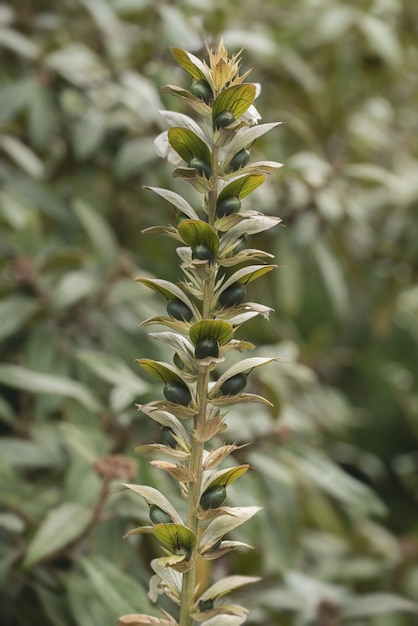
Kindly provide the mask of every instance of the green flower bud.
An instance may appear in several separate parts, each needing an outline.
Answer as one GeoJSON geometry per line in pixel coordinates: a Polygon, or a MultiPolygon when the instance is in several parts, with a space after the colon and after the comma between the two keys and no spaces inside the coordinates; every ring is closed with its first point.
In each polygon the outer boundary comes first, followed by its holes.
{"type": "Polygon", "coordinates": [[[163,523],[164,524],[173,523],[173,522],[169,515],[159,507],[155,504],[151,504],[149,510],[150,518],[153,524],[159,524],[163,523]]]}
{"type": "Polygon", "coordinates": [[[185,555],[186,559],[184,560],[189,561],[191,557],[191,550],[189,546],[180,546],[180,545],[175,548],[174,553],[177,555],[185,555]]]}
{"type": "Polygon", "coordinates": [[[185,321],[189,322],[193,317],[193,312],[189,308],[183,301],[178,298],[174,298],[168,302],[167,307],[167,311],[170,316],[176,319],[181,321],[185,321]]]}
{"type": "Polygon", "coordinates": [[[223,217],[228,216],[236,212],[240,209],[241,203],[238,197],[234,196],[227,196],[218,203],[216,209],[216,213],[219,218],[223,217]]]}
{"type": "Polygon", "coordinates": [[[205,260],[209,261],[209,263],[213,263],[215,260],[215,253],[211,248],[204,244],[198,244],[192,251],[192,259],[205,260]]]}
{"type": "Polygon", "coordinates": [[[170,427],[166,426],[165,425],[162,429],[161,434],[161,439],[162,443],[172,448],[176,448],[177,446],[177,442],[173,436],[173,431],[170,427]]]}
{"type": "Polygon", "coordinates": [[[226,490],[225,486],[221,485],[212,485],[203,493],[200,499],[200,506],[205,510],[216,508],[220,507],[226,499],[226,490]]]}
{"type": "Polygon", "coordinates": [[[176,404],[180,404],[184,406],[188,406],[192,400],[190,392],[188,388],[185,384],[180,383],[176,381],[167,381],[164,386],[164,395],[167,400],[176,404]]]}
{"type": "Polygon", "coordinates": [[[192,168],[196,169],[198,173],[202,176],[204,176],[208,179],[210,178],[211,174],[211,168],[209,164],[203,159],[199,157],[193,157],[189,163],[189,167],[192,168]]]}
{"type": "Polygon", "coordinates": [[[221,394],[225,396],[234,395],[241,393],[245,389],[247,382],[247,374],[240,373],[228,379],[221,385],[220,390],[221,394]]]}
{"type": "Polygon", "coordinates": [[[217,341],[214,337],[206,337],[198,340],[195,347],[195,355],[197,359],[203,359],[207,357],[212,357],[217,358],[219,355],[219,345],[217,341]]]}
{"type": "Polygon", "coordinates": [[[192,82],[190,89],[191,93],[198,98],[203,100],[207,104],[211,101],[213,97],[213,93],[211,88],[208,82],[204,79],[197,79],[192,82]]]}
{"type": "Polygon", "coordinates": [[[241,168],[246,166],[249,162],[250,158],[250,154],[247,149],[243,149],[236,153],[230,162],[229,167],[229,171],[233,172],[241,168]]]}
{"type": "Polygon", "coordinates": [[[214,119],[213,124],[214,130],[217,130],[225,127],[229,125],[235,121],[235,117],[231,111],[226,110],[218,114],[214,119]]]}
{"type": "Polygon", "coordinates": [[[213,599],[210,599],[206,600],[201,600],[198,605],[200,613],[201,612],[205,612],[213,609],[214,607],[214,603],[213,599]]]}
{"type": "Polygon", "coordinates": [[[246,294],[246,289],[244,284],[237,282],[231,285],[221,293],[218,300],[219,304],[223,307],[230,307],[239,305],[243,302],[246,294]]]}

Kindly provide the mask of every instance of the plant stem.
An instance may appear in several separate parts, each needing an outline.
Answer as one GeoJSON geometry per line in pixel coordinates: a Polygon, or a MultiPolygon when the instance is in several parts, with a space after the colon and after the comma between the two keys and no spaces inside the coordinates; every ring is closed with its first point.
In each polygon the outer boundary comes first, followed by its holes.
{"type": "MultiPolygon", "coordinates": [[[[193,436],[189,468],[193,478],[189,485],[187,516],[186,524],[198,538],[199,536],[199,520],[196,514],[202,485],[204,444],[193,436]]],[[[192,557],[191,569],[183,575],[181,600],[179,622],[179,626],[192,626],[193,622],[191,615],[196,584],[196,553],[192,557]]],[[[210,371],[209,367],[201,367],[198,372],[196,390],[196,399],[198,410],[194,420],[194,427],[195,431],[204,424],[206,420],[207,400],[210,371]]],[[[208,194],[208,224],[213,225],[215,219],[218,190],[219,165],[218,160],[219,148],[212,143],[212,184],[208,194]]],[[[211,305],[214,295],[216,276],[216,266],[209,266],[209,275],[204,285],[202,309],[202,319],[208,319],[211,314],[211,305]]]]}

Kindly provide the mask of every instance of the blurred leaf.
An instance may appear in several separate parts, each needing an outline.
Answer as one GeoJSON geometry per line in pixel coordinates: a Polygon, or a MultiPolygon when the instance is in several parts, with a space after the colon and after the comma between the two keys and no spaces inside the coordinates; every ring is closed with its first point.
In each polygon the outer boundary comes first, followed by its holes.
{"type": "Polygon", "coordinates": [[[114,354],[89,350],[78,350],[75,355],[82,362],[93,372],[99,377],[110,384],[121,388],[135,395],[139,395],[144,393],[148,389],[148,385],[131,370],[123,360],[114,354]]]}
{"type": "Polygon", "coordinates": [[[95,210],[84,201],[80,199],[75,199],[73,206],[74,210],[92,244],[97,252],[100,258],[108,264],[115,263],[118,253],[118,245],[114,233],[104,219],[100,215],[97,210],[95,210]]]}
{"type": "Polygon", "coordinates": [[[32,149],[14,137],[4,134],[0,136],[0,148],[7,153],[12,160],[26,173],[35,178],[42,178],[44,174],[44,166],[42,162],[32,149]]]}
{"type": "Polygon", "coordinates": [[[8,364],[0,364],[0,383],[15,388],[34,393],[57,395],[68,397],[78,401],[88,409],[93,412],[98,411],[100,406],[97,400],[91,392],[84,386],[76,381],[63,377],[50,374],[45,374],[33,371],[21,366],[8,364]]]}
{"type": "Polygon", "coordinates": [[[103,604],[111,614],[114,620],[119,616],[128,613],[133,613],[139,610],[148,612],[152,614],[155,612],[147,597],[145,590],[139,585],[137,581],[121,571],[115,565],[104,559],[98,556],[84,557],[80,562],[82,567],[85,571],[95,593],[103,604]]]}
{"type": "Polygon", "coordinates": [[[30,568],[39,561],[52,556],[76,539],[87,529],[92,517],[92,510],[75,503],[66,502],[49,512],[46,518],[40,525],[33,539],[30,544],[24,563],[26,568],[30,568]]]}
{"type": "Polygon", "coordinates": [[[397,595],[386,593],[377,593],[373,594],[366,594],[362,596],[358,596],[351,598],[342,605],[342,619],[350,619],[367,616],[400,612],[407,612],[418,613],[418,604],[410,600],[397,595]]]}
{"type": "Polygon", "coordinates": [[[3,299],[0,303],[0,342],[19,331],[25,324],[39,309],[39,304],[35,299],[25,296],[20,296],[16,294],[3,299]]]}

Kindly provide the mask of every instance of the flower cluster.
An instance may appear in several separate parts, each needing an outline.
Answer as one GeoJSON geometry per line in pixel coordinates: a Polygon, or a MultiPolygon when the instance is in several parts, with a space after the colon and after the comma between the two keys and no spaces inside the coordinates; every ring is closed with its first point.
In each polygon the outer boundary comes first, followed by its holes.
{"type": "Polygon", "coordinates": [[[276,359],[258,357],[242,358],[226,368],[227,353],[234,350],[241,352],[255,348],[250,342],[235,338],[237,328],[256,315],[268,316],[270,308],[248,300],[247,285],[277,267],[270,263],[272,254],[248,246],[249,237],[278,225],[280,218],[265,215],[246,206],[244,200],[266,180],[267,175],[280,167],[279,163],[268,161],[251,162],[251,148],[255,140],[278,125],[274,123],[258,125],[259,116],[253,104],[260,87],[245,81],[249,72],[241,75],[239,54],[230,58],[222,41],[214,52],[208,49],[208,63],[179,48],[172,49],[173,57],[190,78],[189,89],[168,84],[163,90],[181,99],[190,106],[198,120],[180,113],[161,112],[170,129],[156,139],[157,151],[179,165],[172,174],[196,189],[196,207],[170,189],[147,187],[173,206],[177,217],[175,225],[151,227],[147,233],[171,236],[179,243],[177,250],[182,277],[177,284],[158,278],[140,278],[136,279],[166,299],[166,313],[144,321],[145,326],[155,324],[167,329],[150,335],[171,348],[174,354],[173,364],[146,358],[138,359],[139,366],[162,381],[162,397],[138,408],[161,426],[161,442],[139,446],[138,452],[154,455],[151,465],[167,472],[176,482],[186,503],[184,517],[163,493],[147,485],[125,484],[126,488],[144,498],[149,506],[150,525],[133,529],[128,534],[153,533],[165,554],[151,563],[155,574],[151,581],[150,595],[155,601],[160,593],[166,594],[178,607],[175,618],[164,611],[161,617],[138,614],[120,617],[119,624],[138,626],[149,624],[189,626],[195,621],[208,626],[237,626],[245,622],[247,609],[235,604],[223,604],[222,598],[233,590],[258,579],[244,576],[229,576],[204,589],[200,588],[195,567],[199,559],[216,559],[233,550],[250,547],[241,542],[228,540],[226,535],[254,515],[259,507],[235,507],[227,505],[228,487],[248,470],[247,464],[219,468],[239,446],[235,443],[206,445],[227,427],[227,407],[243,402],[268,402],[264,398],[247,390],[248,378],[254,369],[276,359]]]}

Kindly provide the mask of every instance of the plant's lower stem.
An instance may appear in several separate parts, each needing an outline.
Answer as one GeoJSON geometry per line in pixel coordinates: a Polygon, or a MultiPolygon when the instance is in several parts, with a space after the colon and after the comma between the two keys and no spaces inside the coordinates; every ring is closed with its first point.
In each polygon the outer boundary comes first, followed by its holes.
{"type": "MultiPolygon", "coordinates": [[[[204,443],[193,437],[189,468],[193,478],[189,485],[188,503],[186,524],[198,538],[199,536],[199,519],[196,514],[200,496],[202,484],[204,443]]],[[[192,558],[191,569],[183,575],[179,626],[192,626],[193,622],[191,612],[196,584],[196,553],[192,558]]],[[[203,367],[198,371],[196,390],[196,399],[198,410],[194,420],[194,431],[198,431],[204,424],[206,419],[208,388],[210,373],[209,367],[203,367]]],[[[216,273],[213,267],[205,284],[202,308],[202,318],[209,317],[211,302],[213,297],[216,273]]]]}

